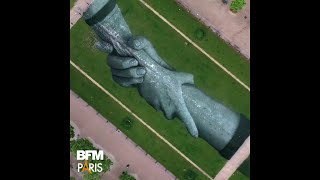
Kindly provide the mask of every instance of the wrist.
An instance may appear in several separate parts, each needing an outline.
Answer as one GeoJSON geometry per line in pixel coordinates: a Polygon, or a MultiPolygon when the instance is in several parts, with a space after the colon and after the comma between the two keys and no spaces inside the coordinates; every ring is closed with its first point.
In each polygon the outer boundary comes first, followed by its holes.
{"type": "Polygon", "coordinates": [[[83,17],[88,25],[91,26],[99,22],[101,22],[113,13],[117,8],[114,8],[117,6],[116,1],[117,0],[94,0],[86,12],[85,12],[83,17]]]}

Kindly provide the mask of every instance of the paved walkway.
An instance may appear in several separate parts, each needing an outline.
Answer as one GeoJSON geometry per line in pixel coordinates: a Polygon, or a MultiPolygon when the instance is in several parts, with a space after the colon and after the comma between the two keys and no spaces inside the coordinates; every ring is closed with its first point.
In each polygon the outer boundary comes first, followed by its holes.
{"type": "Polygon", "coordinates": [[[124,134],[104,118],[84,101],[71,91],[70,92],[70,118],[78,132],[79,130],[80,137],[88,138],[97,148],[104,150],[114,163],[109,173],[104,174],[102,179],[111,180],[118,180],[119,176],[124,170],[128,170],[129,174],[133,174],[140,180],[172,180],[176,178],[160,164],[149,155],[132,141],[124,134]],[[126,167],[127,164],[131,164],[128,169],[126,167]]]}
{"type": "Polygon", "coordinates": [[[77,0],[72,8],[71,7],[70,14],[70,30],[82,16],[82,13],[86,11],[91,3],[94,1],[92,0],[77,0]]]}
{"type": "Polygon", "coordinates": [[[116,102],[129,113],[134,117],[148,129],[153,133],[160,139],[163,141],[176,152],[183,158],[191,164],[211,180],[213,180],[213,178],[209,175],[196,164],[191,160],[184,154],[178,149],[173,145],[166,139],[162,136],[155,130],[150,126],[142,119],[134,113],[120,101],[116,98],[108,91],[104,88],[91,77],[86,73],[78,66],[73,62],[70,59],[70,64],[75,68],[83,75],[107,95],[113,99],[116,102]]]}
{"type": "Polygon", "coordinates": [[[232,157],[219,172],[216,176],[214,180],[225,180],[230,178],[233,174],[245,160],[249,157],[250,153],[250,135],[232,157]]]}
{"type": "Polygon", "coordinates": [[[223,39],[229,43],[242,54],[247,58],[250,59],[250,0],[246,0],[246,5],[242,10],[235,14],[229,10],[231,1],[233,0],[229,0],[229,4],[223,4],[222,0],[175,0],[180,4],[188,10],[197,18],[201,21],[213,31],[219,35],[223,39]]]}

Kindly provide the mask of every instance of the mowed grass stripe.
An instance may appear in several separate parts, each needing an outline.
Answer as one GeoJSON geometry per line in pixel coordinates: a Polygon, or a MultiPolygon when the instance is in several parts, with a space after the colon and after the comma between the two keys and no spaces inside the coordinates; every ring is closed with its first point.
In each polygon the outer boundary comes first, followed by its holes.
{"type": "Polygon", "coordinates": [[[158,12],[152,8],[152,7],[142,0],[139,0],[139,2],[140,2],[144,5],[156,15],[167,24],[172,28],[179,34],[195,47],[197,49],[207,57],[213,62],[217,65],[225,72],[229,75],[239,83],[245,88],[249,91],[250,91],[250,88],[231,72],[216,60],[212,57],[205,51],[189,38],[177,28],[166,19],[158,12]]]}

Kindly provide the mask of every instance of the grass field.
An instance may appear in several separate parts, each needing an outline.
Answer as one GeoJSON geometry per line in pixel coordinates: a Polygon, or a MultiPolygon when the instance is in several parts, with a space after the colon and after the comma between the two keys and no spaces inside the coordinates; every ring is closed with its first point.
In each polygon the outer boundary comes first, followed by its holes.
{"type": "Polygon", "coordinates": [[[76,0],[70,0],[70,10],[72,8],[75,3],[76,0]]]}
{"type": "MultiPolygon", "coordinates": [[[[196,84],[202,89],[209,94],[233,109],[250,117],[249,98],[249,92],[210,61],[202,54],[190,45],[184,45],[184,39],[137,1],[131,1],[117,0],[118,3],[123,12],[128,23],[134,34],[142,34],[148,38],[153,44],[161,56],[165,58],[170,65],[174,66],[177,70],[188,72],[194,74],[196,84]]],[[[93,46],[95,41],[94,34],[82,20],[75,25],[71,31],[71,59],[106,89],[109,91],[174,145],[209,174],[213,176],[221,169],[225,161],[213,148],[204,141],[200,139],[195,139],[191,137],[183,126],[178,120],[172,121],[167,121],[160,112],[157,112],[143,100],[135,89],[121,87],[112,81],[110,70],[106,66],[106,55],[95,50],[93,46]]],[[[168,154],[174,154],[170,148],[158,139],[139,123],[135,123],[134,128],[129,131],[123,131],[132,139],[179,178],[183,177],[184,169],[193,169],[199,175],[198,179],[206,179],[201,173],[197,171],[177,154],[174,156],[167,157],[168,154]],[[182,164],[178,166],[175,164],[182,164]]],[[[121,107],[113,102],[98,89],[91,84],[81,75],[72,68],[71,71],[71,88],[97,110],[114,124],[121,129],[119,125],[124,116],[130,117],[121,107]]],[[[232,179],[246,179],[248,178],[237,172],[232,179]]],[[[248,63],[238,57],[238,59],[233,59],[235,64],[248,63]]],[[[221,47],[229,47],[221,42],[215,46],[221,47]]],[[[225,66],[227,66],[232,61],[226,60],[225,66]]],[[[209,49],[207,53],[214,55],[213,51],[209,49]]],[[[250,74],[243,68],[244,74],[250,74]]],[[[206,36],[211,37],[209,31],[206,36]]],[[[190,21],[194,21],[190,16],[190,21]]]]}

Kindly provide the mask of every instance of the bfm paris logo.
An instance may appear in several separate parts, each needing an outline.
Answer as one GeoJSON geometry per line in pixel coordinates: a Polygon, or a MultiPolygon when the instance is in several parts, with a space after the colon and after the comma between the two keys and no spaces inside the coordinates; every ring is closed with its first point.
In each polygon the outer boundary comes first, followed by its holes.
{"type": "Polygon", "coordinates": [[[77,150],[77,160],[84,160],[84,163],[78,163],[78,172],[82,172],[86,171],[92,174],[92,172],[102,172],[102,163],[88,163],[89,158],[91,155],[91,159],[94,160],[102,160],[104,159],[104,155],[103,150],[77,150]],[[81,169],[82,167],[82,171],[81,169]]]}

